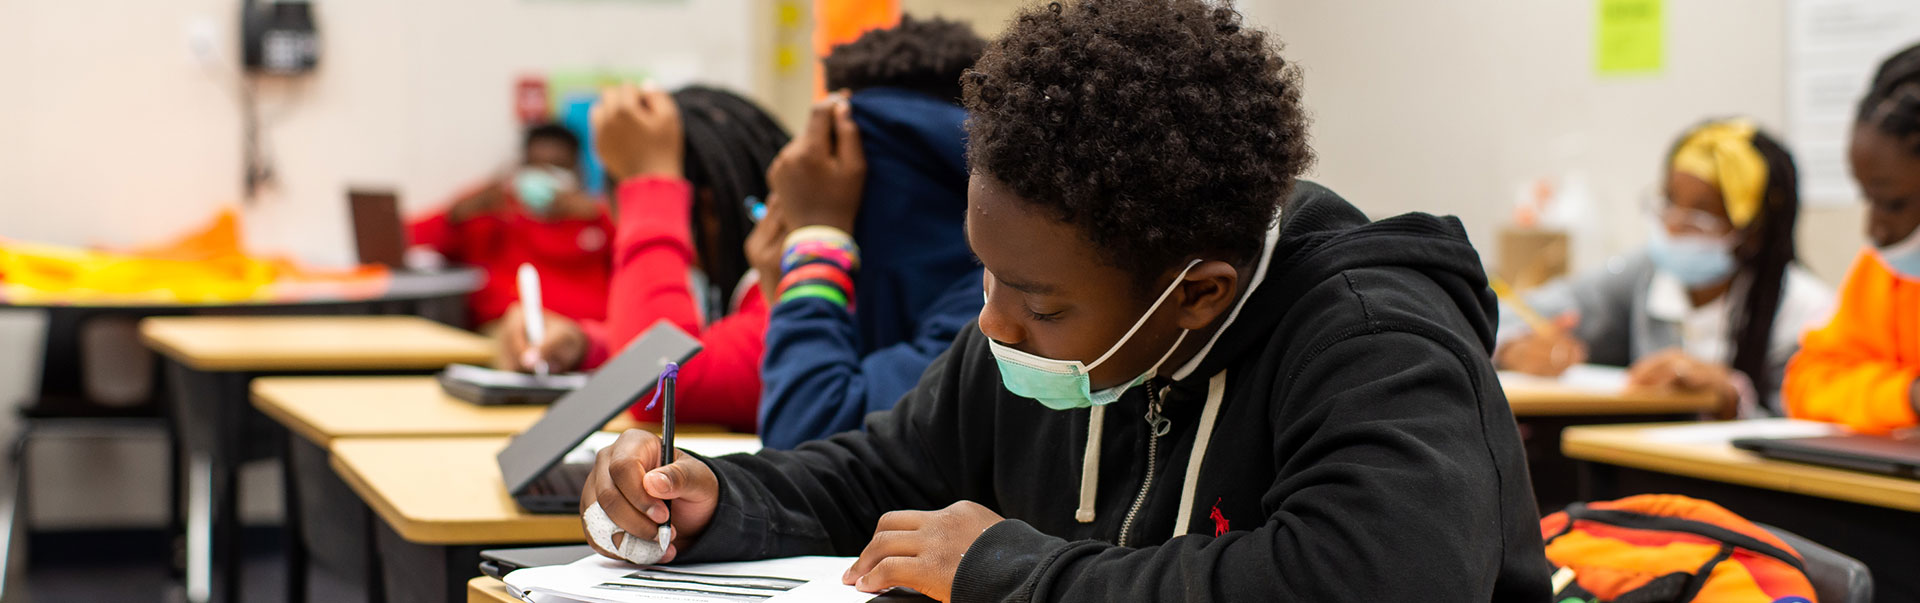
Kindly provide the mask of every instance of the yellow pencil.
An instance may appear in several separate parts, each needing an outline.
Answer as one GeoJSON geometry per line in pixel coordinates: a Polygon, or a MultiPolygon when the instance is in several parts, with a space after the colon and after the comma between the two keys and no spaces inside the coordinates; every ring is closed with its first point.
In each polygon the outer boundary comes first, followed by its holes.
{"type": "Polygon", "coordinates": [[[1560,331],[1559,327],[1541,315],[1524,301],[1522,297],[1516,294],[1504,280],[1497,276],[1490,276],[1490,285],[1497,297],[1508,304],[1529,326],[1536,333],[1546,335],[1557,335],[1560,331]]]}

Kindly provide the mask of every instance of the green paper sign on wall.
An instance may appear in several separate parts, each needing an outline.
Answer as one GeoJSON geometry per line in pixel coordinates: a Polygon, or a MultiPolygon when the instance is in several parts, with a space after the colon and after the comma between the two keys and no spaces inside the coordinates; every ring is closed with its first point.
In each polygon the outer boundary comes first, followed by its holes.
{"type": "Polygon", "coordinates": [[[1649,74],[1658,72],[1662,68],[1664,55],[1664,11],[1663,0],[1596,0],[1596,17],[1594,39],[1595,71],[1602,76],[1649,74]]]}

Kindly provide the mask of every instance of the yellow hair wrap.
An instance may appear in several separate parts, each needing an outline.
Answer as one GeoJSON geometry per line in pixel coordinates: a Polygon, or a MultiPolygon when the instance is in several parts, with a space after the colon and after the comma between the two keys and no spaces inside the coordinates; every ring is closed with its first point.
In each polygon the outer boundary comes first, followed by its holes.
{"type": "Polygon", "coordinates": [[[1757,129],[1753,123],[1743,119],[1710,122],[1690,132],[1673,155],[1671,166],[1673,170],[1695,176],[1715,186],[1721,191],[1729,218],[1735,228],[1745,228],[1760,211],[1768,178],[1767,164],[1752,142],[1757,129]]]}

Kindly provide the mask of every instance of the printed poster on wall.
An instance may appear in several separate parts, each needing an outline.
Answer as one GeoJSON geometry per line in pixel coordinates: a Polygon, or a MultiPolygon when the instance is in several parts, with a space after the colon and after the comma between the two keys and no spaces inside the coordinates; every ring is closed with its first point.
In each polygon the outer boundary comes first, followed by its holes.
{"type": "Polygon", "coordinates": [[[1796,158],[1804,200],[1811,205],[1838,206],[1861,201],[1846,162],[1846,150],[1859,100],[1863,97],[1879,63],[1894,52],[1920,42],[1920,0],[1789,0],[1787,19],[1786,83],[1787,135],[1796,158]]]}

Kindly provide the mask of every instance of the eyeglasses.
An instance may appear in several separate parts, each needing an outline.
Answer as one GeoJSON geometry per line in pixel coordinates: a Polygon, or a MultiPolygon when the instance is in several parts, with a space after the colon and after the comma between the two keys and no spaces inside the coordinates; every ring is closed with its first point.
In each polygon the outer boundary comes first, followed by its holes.
{"type": "Polygon", "coordinates": [[[1715,236],[1727,236],[1733,234],[1735,228],[1728,219],[1705,211],[1676,205],[1662,192],[1657,189],[1650,189],[1642,196],[1642,213],[1674,234],[1691,234],[1715,236]]]}

